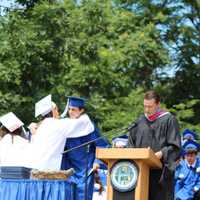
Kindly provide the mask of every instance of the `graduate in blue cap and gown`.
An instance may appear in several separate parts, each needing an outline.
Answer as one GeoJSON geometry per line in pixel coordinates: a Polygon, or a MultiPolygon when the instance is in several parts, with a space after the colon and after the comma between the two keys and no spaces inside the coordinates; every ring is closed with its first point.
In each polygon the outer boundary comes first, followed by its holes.
{"type": "Polygon", "coordinates": [[[175,200],[192,200],[197,192],[199,191],[200,187],[200,157],[197,155],[200,148],[200,145],[196,142],[192,140],[188,140],[183,146],[184,158],[185,159],[181,160],[175,172],[175,200]]]}
{"type": "Polygon", "coordinates": [[[189,140],[194,140],[195,142],[198,138],[198,135],[194,132],[189,129],[185,129],[182,134],[182,144],[183,146],[185,142],[189,140]]]}
{"type": "MultiPolygon", "coordinates": [[[[94,183],[94,174],[92,173],[93,165],[95,158],[95,152],[96,146],[103,147],[107,147],[108,145],[107,141],[103,139],[101,139],[94,142],[90,143],[88,151],[86,147],[81,147],[63,154],[63,156],[61,168],[62,170],[66,169],[73,168],[75,169],[75,173],[73,176],[77,182],[76,193],[76,200],[83,200],[85,197],[85,184],[86,176],[85,178],[86,170],[88,170],[87,185],[87,200],[91,200],[92,198],[94,183]],[[88,159],[88,166],[86,166],[86,159],[88,159]]],[[[85,113],[85,100],[81,98],[77,97],[69,97],[68,100],[68,108],[66,109],[68,112],[69,118],[78,118],[85,113]]],[[[89,134],[89,135],[77,138],[67,138],[65,146],[65,150],[69,150],[73,148],[83,144],[87,142],[89,142],[100,137],[100,133],[97,127],[93,124],[94,126],[94,131],[89,134]]]]}

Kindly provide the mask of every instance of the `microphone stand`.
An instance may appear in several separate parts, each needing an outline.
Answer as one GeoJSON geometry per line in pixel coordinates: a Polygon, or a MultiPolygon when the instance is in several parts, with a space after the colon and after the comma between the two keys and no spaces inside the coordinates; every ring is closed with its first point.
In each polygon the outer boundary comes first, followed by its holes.
{"type": "Polygon", "coordinates": [[[83,147],[84,147],[93,143],[101,139],[102,139],[106,138],[103,136],[101,136],[93,140],[91,140],[80,145],[64,151],[63,150],[62,154],[67,153],[80,148],[83,147]]]}
{"type": "Polygon", "coordinates": [[[84,188],[85,186],[84,193],[84,200],[87,200],[88,198],[88,165],[89,159],[88,159],[90,147],[91,144],[99,140],[105,138],[102,136],[100,137],[99,137],[95,139],[88,142],[82,144],[78,146],[62,152],[64,153],[62,154],[78,149],[82,147],[85,147],[86,152],[85,165],[86,166],[85,171],[84,188]]]}
{"type": "MultiPolygon", "coordinates": [[[[105,137],[106,136],[101,136],[93,140],[91,140],[80,145],[64,151],[63,150],[62,154],[67,153],[71,151],[75,150],[79,148],[84,147],[91,144],[92,143],[93,143],[101,139],[104,139],[105,137]]],[[[128,126],[129,127],[124,127],[120,129],[117,129],[116,132],[119,131],[128,131],[132,128],[138,124],[134,123],[128,126]]],[[[109,132],[111,131],[107,132],[107,133],[111,133],[109,132]]],[[[112,131],[113,132],[116,130],[112,131]]]]}
{"type": "Polygon", "coordinates": [[[89,161],[88,157],[90,146],[90,144],[88,144],[88,146],[87,144],[85,148],[86,150],[86,154],[85,163],[86,167],[85,174],[85,178],[84,183],[85,181],[84,185],[85,184],[84,196],[84,200],[87,200],[88,198],[88,182],[87,184],[88,180],[88,159],[89,161]]]}
{"type": "Polygon", "coordinates": [[[86,168],[85,166],[85,172],[84,187],[85,187],[84,192],[84,200],[87,200],[88,198],[88,169],[89,171],[88,166],[89,159],[88,159],[90,147],[91,144],[101,139],[103,139],[106,137],[102,136],[100,137],[99,137],[95,139],[88,142],[82,144],[78,146],[62,152],[64,153],[62,154],[78,149],[82,147],[85,147],[86,153],[85,164],[86,168]]]}

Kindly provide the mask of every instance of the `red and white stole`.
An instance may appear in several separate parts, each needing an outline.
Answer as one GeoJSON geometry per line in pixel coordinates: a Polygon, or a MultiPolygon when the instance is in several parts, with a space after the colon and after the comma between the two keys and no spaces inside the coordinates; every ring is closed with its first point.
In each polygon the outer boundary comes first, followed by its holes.
{"type": "Polygon", "coordinates": [[[145,115],[145,117],[146,117],[148,121],[152,122],[159,118],[160,118],[166,115],[167,114],[169,114],[169,112],[164,110],[159,110],[153,114],[149,116],[145,115]]]}

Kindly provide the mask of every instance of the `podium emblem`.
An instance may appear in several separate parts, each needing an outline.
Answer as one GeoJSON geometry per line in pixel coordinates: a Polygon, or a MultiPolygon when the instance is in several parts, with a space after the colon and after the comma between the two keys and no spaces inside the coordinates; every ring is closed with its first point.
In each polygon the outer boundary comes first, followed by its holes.
{"type": "Polygon", "coordinates": [[[114,189],[115,189],[120,192],[127,192],[132,190],[136,187],[138,176],[138,168],[136,164],[132,161],[120,161],[113,165],[113,166],[111,169],[111,183],[114,189]]]}

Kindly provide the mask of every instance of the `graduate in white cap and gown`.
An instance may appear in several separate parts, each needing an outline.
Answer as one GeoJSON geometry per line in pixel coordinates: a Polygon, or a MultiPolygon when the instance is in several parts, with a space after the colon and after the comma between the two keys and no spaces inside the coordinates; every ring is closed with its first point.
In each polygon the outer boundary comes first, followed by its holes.
{"type": "Polygon", "coordinates": [[[184,159],[180,161],[180,162],[176,169],[175,174],[175,200],[193,200],[194,197],[197,192],[199,192],[200,188],[200,158],[197,154],[200,149],[200,144],[192,140],[188,140],[188,141],[184,143],[183,147],[184,159]]]}
{"type": "Polygon", "coordinates": [[[60,170],[61,166],[62,153],[64,149],[66,138],[72,138],[84,136],[94,131],[94,127],[90,119],[87,114],[83,114],[80,118],[76,119],[65,118],[63,119],[55,119],[54,105],[51,100],[51,95],[48,96],[39,101],[35,106],[35,117],[42,115],[43,119],[39,124],[31,140],[29,152],[29,158],[27,162],[27,167],[29,167],[41,170],[60,170]]]}
{"type": "Polygon", "coordinates": [[[22,152],[26,151],[28,144],[28,140],[24,139],[26,138],[21,137],[23,123],[14,113],[10,112],[0,117],[0,121],[2,125],[1,129],[4,129],[5,134],[6,133],[3,137],[0,142],[0,166],[23,166],[26,159],[22,153],[22,152]]]}

